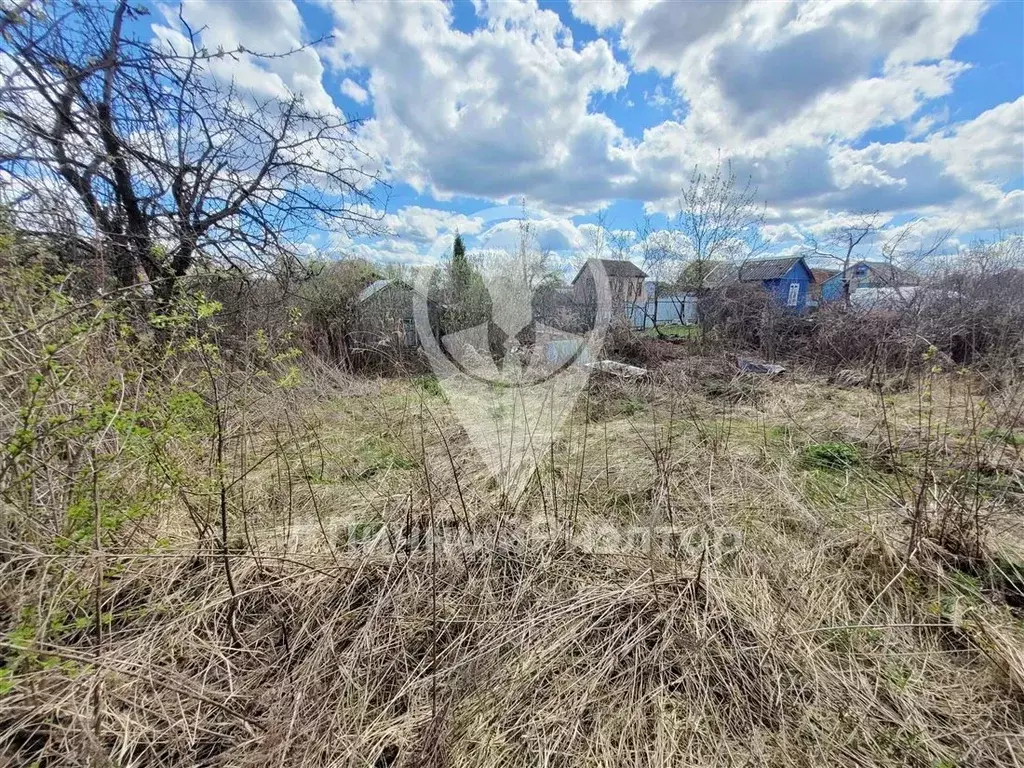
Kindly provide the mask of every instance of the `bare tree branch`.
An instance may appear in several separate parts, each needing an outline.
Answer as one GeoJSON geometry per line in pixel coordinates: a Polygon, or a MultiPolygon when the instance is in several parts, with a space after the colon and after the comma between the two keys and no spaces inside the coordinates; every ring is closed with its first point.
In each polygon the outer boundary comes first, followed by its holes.
{"type": "Polygon", "coordinates": [[[312,110],[301,94],[267,97],[239,87],[223,69],[223,63],[247,58],[259,62],[296,52],[257,54],[242,48],[209,52],[200,43],[201,30],[193,30],[179,14],[184,43],[140,38],[131,20],[146,12],[126,2],[56,0],[51,3],[24,3],[4,14],[3,49],[16,65],[0,91],[0,188],[18,224],[37,233],[77,231],[76,239],[96,245],[73,253],[100,257],[104,273],[118,285],[151,282],[159,305],[174,294],[176,282],[199,265],[272,268],[321,228],[336,227],[353,233],[376,232],[383,215],[374,196],[383,188],[373,162],[353,142],[355,124],[339,113],[312,110]]]}

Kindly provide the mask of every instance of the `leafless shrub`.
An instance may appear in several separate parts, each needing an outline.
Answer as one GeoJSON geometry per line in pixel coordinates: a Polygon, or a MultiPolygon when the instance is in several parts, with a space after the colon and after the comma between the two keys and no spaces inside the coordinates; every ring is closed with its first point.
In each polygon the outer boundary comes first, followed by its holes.
{"type": "Polygon", "coordinates": [[[628,324],[624,322],[614,322],[607,331],[601,353],[602,356],[621,362],[642,367],[652,367],[673,356],[673,350],[663,343],[640,334],[628,324]]]}
{"type": "Polygon", "coordinates": [[[930,282],[930,289],[923,298],[925,305],[922,309],[924,336],[959,364],[983,363],[996,367],[1003,364],[1019,370],[1024,356],[1024,239],[1016,235],[996,242],[976,244],[966,252],[943,263],[930,282]]]}
{"type": "Polygon", "coordinates": [[[784,307],[780,307],[772,295],[758,286],[750,284],[734,284],[711,292],[705,297],[702,315],[712,337],[731,345],[741,351],[753,351],[769,360],[790,357],[801,342],[811,334],[811,328],[805,319],[789,312],[784,307]]]}
{"type": "Polygon", "coordinates": [[[1012,379],[1018,375],[1024,355],[1024,269],[1019,238],[1007,238],[997,243],[979,245],[936,268],[915,286],[893,289],[872,304],[852,300],[828,303],[806,317],[795,316],[776,304],[769,295],[755,286],[733,285],[705,296],[703,315],[708,319],[712,335],[740,350],[750,350],[772,360],[778,357],[810,363],[825,372],[856,369],[866,372],[866,382],[875,383],[897,377],[907,380],[911,373],[937,365],[950,369],[964,365],[1012,379]]]}
{"type": "Polygon", "coordinates": [[[904,376],[923,365],[922,354],[929,348],[929,343],[920,333],[916,322],[911,321],[910,312],[859,312],[837,305],[824,307],[811,321],[812,332],[795,351],[801,357],[809,361],[820,371],[835,373],[842,370],[858,369],[865,374],[863,382],[868,385],[881,382],[891,376],[904,376]]]}

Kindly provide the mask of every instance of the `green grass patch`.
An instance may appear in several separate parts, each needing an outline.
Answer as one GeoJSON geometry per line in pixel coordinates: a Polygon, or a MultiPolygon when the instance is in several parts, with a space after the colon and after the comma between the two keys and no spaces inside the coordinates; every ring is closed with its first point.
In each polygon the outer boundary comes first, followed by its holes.
{"type": "Polygon", "coordinates": [[[849,469],[860,464],[861,458],[858,448],[852,444],[840,442],[828,442],[808,445],[803,448],[800,455],[800,465],[806,469],[820,469],[836,471],[840,471],[849,469]]]}
{"type": "Polygon", "coordinates": [[[987,429],[982,431],[982,435],[993,440],[1004,442],[1013,447],[1024,447],[1024,434],[1015,432],[1008,429],[987,429]]]}
{"type": "Polygon", "coordinates": [[[407,455],[395,444],[383,436],[379,435],[368,438],[360,447],[359,456],[362,464],[374,471],[390,469],[413,469],[420,465],[417,460],[407,455]]]}
{"type": "Polygon", "coordinates": [[[657,329],[651,328],[644,331],[644,335],[653,338],[698,338],[700,334],[700,328],[696,325],[682,325],[675,324],[671,325],[661,325],[657,329]]]}
{"type": "Polygon", "coordinates": [[[623,415],[628,417],[637,415],[644,412],[646,408],[645,404],[641,401],[635,398],[622,399],[620,408],[623,415]]]}
{"type": "Polygon", "coordinates": [[[417,377],[415,381],[418,387],[432,397],[445,398],[443,390],[438,379],[434,374],[417,377]]]}

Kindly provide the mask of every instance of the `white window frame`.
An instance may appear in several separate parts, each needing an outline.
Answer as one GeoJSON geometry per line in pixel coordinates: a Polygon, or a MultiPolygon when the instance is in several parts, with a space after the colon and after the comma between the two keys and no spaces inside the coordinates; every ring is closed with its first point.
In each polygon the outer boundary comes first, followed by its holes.
{"type": "Polygon", "coordinates": [[[800,287],[800,282],[791,282],[789,286],[789,292],[787,302],[787,306],[796,307],[799,301],[800,287]]]}

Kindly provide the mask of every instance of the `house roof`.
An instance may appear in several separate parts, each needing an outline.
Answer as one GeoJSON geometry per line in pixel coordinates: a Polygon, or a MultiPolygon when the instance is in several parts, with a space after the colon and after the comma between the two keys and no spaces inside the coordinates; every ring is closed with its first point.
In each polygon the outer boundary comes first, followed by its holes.
{"type": "Polygon", "coordinates": [[[630,261],[609,259],[588,259],[571,282],[576,283],[585,271],[593,269],[595,264],[600,263],[603,267],[606,275],[610,278],[646,278],[648,274],[630,261]]]}
{"type": "Polygon", "coordinates": [[[878,278],[893,285],[909,285],[917,282],[917,277],[909,271],[896,266],[888,262],[870,262],[866,261],[862,263],[867,265],[878,278]]]}
{"type": "MultiPolygon", "coordinates": [[[[859,266],[866,266],[871,272],[873,278],[888,285],[899,286],[916,284],[919,278],[911,272],[884,261],[872,261],[862,260],[853,263],[844,271],[848,274],[852,274],[859,266]]],[[[841,270],[832,275],[831,279],[843,274],[841,270]]]]}
{"type": "MultiPolygon", "coordinates": [[[[802,257],[793,257],[782,259],[763,259],[744,262],[739,268],[738,279],[742,282],[755,282],[778,279],[784,276],[797,264],[803,261],[802,257]]],[[[813,281],[814,277],[813,273],[807,268],[808,273],[813,281]]]]}
{"type": "Polygon", "coordinates": [[[705,272],[703,281],[703,287],[710,289],[730,285],[738,281],[738,269],[736,265],[723,261],[707,261],[705,267],[705,272]]]}
{"type": "Polygon", "coordinates": [[[363,302],[375,295],[395,281],[387,279],[380,279],[371,283],[362,290],[358,296],[358,301],[363,302]]]}
{"type": "MultiPolygon", "coordinates": [[[[377,295],[388,287],[393,287],[420,295],[414,288],[404,281],[399,279],[380,279],[371,283],[364,288],[357,297],[357,301],[361,303],[366,301],[377,295]]],[[[435,302],[427,296],[425,300],[432,304],[435,302]]]]}
{"type": "Polygon", "coordinates": [[[708,262],[707,272],[704,281],[704,287],[710,289],[728,286],[740,282],[758,282],[782,278],[798,263],[802,263],[808,274],[811,282],[817,282],[819,278],[806,264],[801,256],[779,259],[763,259],[751,260],[738,264],[721,261],[708,262]]]}

